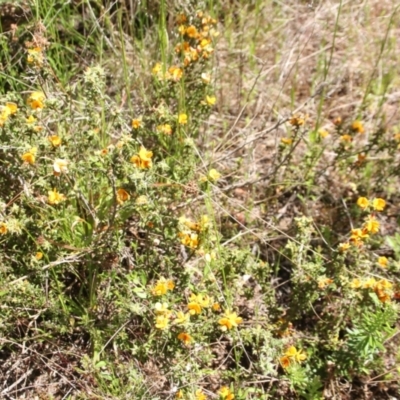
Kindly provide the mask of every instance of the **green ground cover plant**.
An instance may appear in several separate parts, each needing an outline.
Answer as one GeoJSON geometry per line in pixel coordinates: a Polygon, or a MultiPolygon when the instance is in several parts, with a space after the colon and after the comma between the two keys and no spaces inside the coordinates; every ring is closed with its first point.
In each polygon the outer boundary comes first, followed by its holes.
{"type": "Polygon", "coordinates": [[[0,131],[0,399],[239,399],[385,399],[399,395],[400,221],[398,215],[400,157],[399,70],[400,8],[388,0],[340,1],[209,0],[205,1],[41,1],[1,2],[0,131]]]}

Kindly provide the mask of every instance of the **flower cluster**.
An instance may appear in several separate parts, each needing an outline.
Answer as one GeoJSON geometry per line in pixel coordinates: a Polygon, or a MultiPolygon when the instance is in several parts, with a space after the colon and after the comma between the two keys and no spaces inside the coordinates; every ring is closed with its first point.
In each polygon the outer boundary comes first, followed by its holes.
{"type": "Polygon", "coordinates": [[[193,20],[193,24],[188,25],[188,20],[186,16],[181,14],[177,20],[179,33],[182,36],[183,42],[175,47],[176,54],[182,54],[184,67],[187,67],[202,58],[207,60],[214,51],[213,44],[213,39],[219,35],[215,28],[217,21],[211,17],[207,16],[202,12],[198,12],[195,19],[193,20]]]}
{"type": "Polygon", "coordinates": [[[153,153],[150,151],[146,150],[146,148],[142,146],[139,151],[139,153],[131,157],[130,162],[134,164],[137,167],[143,169],[148,169],[152,167],[152,159],[153,153]]]}
{"type": "MultiPolygon", "coordinates": [[[[379,233],[380,224],[375,215],[372,213],[365,218],[363,226],[359,228],[352,229],[350,238],[348,242],[342,243],[339,246],[339,250],[343,252],[350,248],[351,244],[357,247],[362,246],[366,239],[368,239],[371,235],[379,233]]],[[[364,197],[360,197],[357,201],[357,205],[363,210],[367,210],[372,209],[376,211],[383,211],[386,205],[385,200],[380,198],[375,198],[371,201],[364,197]]]]}
{"type": "Polygon", "coordinates": [[[297,350],[295,346],[290,346],[286,351],[282,357],[280,359],[280,363],[284,369],[288,368],[292,363],[300,363],[306,359],[307,355],[301,350],[297,350]]]}
{"type": "Polygon", "coordinates": [[[161,277],[156,283],[154,287],[151,290],[152,295],[155,296],[161,296],[165,295],[168,291],[172,291],[174,289],[175,285],[173,281],[172,280],[168,280],[163,277],[161,277]]]}
{"type": "Polygon", "coordinates": [[[380,301],[384,303],[389,302],[393,294],[392,290],[393,284],[385,279],[377,280],[372,277],[367,279],[361,280],[357,278],[353,279],[351,283],[350,282],[350,287],[354,289],[369,289],[374,291],[380,301]]]}
{"type": "Polygon", "coordinates": [[[2,108],[1,112],[0,113],[0,127],[2,127],[11,115],[15,114],[17,112],[18,108],[18,107],[15,103],[7,102],[2,108]]]}

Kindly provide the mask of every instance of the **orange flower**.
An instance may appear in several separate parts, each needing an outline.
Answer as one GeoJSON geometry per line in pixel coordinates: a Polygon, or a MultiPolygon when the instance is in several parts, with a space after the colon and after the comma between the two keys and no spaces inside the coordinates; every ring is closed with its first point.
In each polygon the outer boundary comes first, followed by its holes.
{"type": "Polygon", "coordinates": [[[130,198],[130,196],[128,192],[121,188],[119,188],[116,193],[116,195],[117,203],[120,205],[129,200],[130,198]]]}
{"type": "Polygon", "coordinates": [[[198,34],[198,32],[195,26],[192,25],[186,28],[186,32],[185,32],[187,36],[191,38],[195,38],[198,34]]]}
{"type": "Polygon", "coordinates": [[[297,128],[305,124],[305,118],[298,115],[294,115],[289,121],[289,123],[293,126],[297,128]]]}
{"type": "Polygon", "coordinates": [[[364,127],[361,121],[357,120],[352,123],[351,128],[353,131],[358,133],[361,134],[365,132],[364,127]]]}
{"type": "Polygon", "coordinates": [[[279,359],[281,366],[285,369],[286,369],[290,366],[291,362],[290,358],[287,356],[283,356],[279,359]]]}
{"type": "Polygon", "coordinates": [[[5,235],[7,233],[8,229],[6,223],[2,222],[0,222],[0,233],[1,235],[5,235]]]}
{"type": "Polygon", "coordinates": [[[187,346],[193,339],[190,334],[189,334],[185,332],[182,332],[177,336],[179,340],[183,341],[187,346]]]}

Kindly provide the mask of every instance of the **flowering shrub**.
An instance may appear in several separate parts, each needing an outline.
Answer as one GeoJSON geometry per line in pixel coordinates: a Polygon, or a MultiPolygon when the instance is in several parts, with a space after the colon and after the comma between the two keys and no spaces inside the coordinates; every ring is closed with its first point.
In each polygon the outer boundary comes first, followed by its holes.
{"type": "MultiPolygon", "coordinates": [[[[11,80],[0,97],[0,338],[4,394],[33,398],[125,398],[184,399],[335,398],[361,382],[381,382],[383,386],[397,380],[398,371],[393,361],[400,357],[392,344],[398,322],[400,239],[396,214],[400,133],[392,133],[383,122],[370,123],[365,112],[372,101],[367,95],[358,109],[340,117],[324,106],[324,85],[301,106],[283,86],[279,90],[294,104],[277,104],[266,121],[262,121],[265,100],[253,91],[266,63],[245,99],[240,98],[249,85],[244,75],[229,76],[231,54],[240,54],[239,68],[258,60],[256,48],[247,54],[231,48],[230,28],[247,23],[242,14],[255,12],[260,18],[268,4],[245,7],[236,15],[212,6],[209,14],[190,1],[167,10],[165,1],[160,0],[160,7],[142,14],[121,3],[100,11],[91,3],[79,5],[82,16],[96,16],[91,27],[83,20],[74,45],[79,66],[73,73],[61,62],[70,45],[56,42],[69,32],[51,31],[57,7],[36,6],[36,18],[42,17],[48,28],[39,20],[25,27],[16,25],[0,39],[17,63],[3,63],[11,80]],[[80,53],[82,31],[101,37],[101,45],[86,38],[102,55],[80,53]],[[232,95],[223,97],[224,86],[239,76],[245,81],[237,85],[239,104],[232,95]],[[306,106],[321,95],[318,111],[306,106]],[[41,392],[41,387],[55,388],[51,394],[41,392]],[[260,125],[247,129],[258,118],[260,125]],[[138,24],[142,26],[141,36],[135,30],[138,24]]],[[[76,6],[67,1],[59,13],[76,12],[76,6]]]]}

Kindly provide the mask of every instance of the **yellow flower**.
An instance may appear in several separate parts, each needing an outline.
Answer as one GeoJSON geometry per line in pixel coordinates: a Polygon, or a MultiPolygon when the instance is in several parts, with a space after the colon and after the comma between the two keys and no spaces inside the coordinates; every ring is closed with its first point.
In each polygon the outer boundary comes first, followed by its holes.
{"type": "Polygon", "coordinates": [[[304,361],[307,357],[305,353],[301,350],[297,351],[298,350],[294,347],[296,346],[290,346],[285,353],[286,356],[291,358],[298,362],[304,361]]]}
{"type": "Polygon", "coordinates": [[[182,125],[187,124],[188,120],[187,114],[183,113],[181,113],[180,115],[179,113],[178,119],[178,123],[182,125]]]}
{"type": "Polygon", "coordinates": [[[35,256],[36,260],[38,260],[38,261],[42,259],[43,257],[43,253],[41,252],[37,252],[35,256]]]}
{"type": "Polygon", "coordinates": [[[56,177],[57,176],[61,175],[61,173],[66,173],[68,172],[68,168],[67,167],[69,163],[70,162],[64,159],[56,159],[53,164],[53,173],[56,177]]]}
{"type": "Polygon", "coordinates": [[[351,128],[353,131],[358,133],[361,134],[365,132],[364,127],[361,121],[357,120],[352,123],[351,128]]]}
{"type": "Polygon", "coordinates": [[[388,264],[388,259],[384,256],[382,256],[378,258],[378,263],[381,267],[386,268],[387,268],[388,264]]]}
{"type": "Polygon", "coordinates": [[[318,132],[320,136],[320,137],[324,138],[328,136],[329,134],[329,132],[325,129],[321,128],[321,130],[320,128],[318,132]]]}
{"type": "Polygon", "coordinates": [[[163,315],[159,315],[156,317],[156,321],[155,326],[157,329],[164,330],[168,328],[169,320],[168,316],[163,315]]]}
{"type": "Polygon", "coordinates": [[[7,102],[2,111],[2,114],[7,116],[15,114],[17,112],[18,108],[17,104],[9,102],[7,102]]]}
{"type": "Polygon", "coordinates": [[[218,392],[222,398],[224,400],[232,400],[235,398],[234,394],[230,391],[229,387],[225,386],[224,386],[220,388],[218,392]]]}
{"type": "Polygon", "coordinates": [[[52,135],[48,137],[48,139],[54,147],[56,147],[60,146],[62,141],[60,137],[56,135],[52,135]]]}
{"type": "Polygon", "coordinates": [[[152,152],[147,150],[142,146],[138,154],[131,157],[130,162],[135,164],[138,168],[145,169],[151,168],[152,166],[152,162],[151,157],[152,159],[153,154],[152,152]]]}
{"type": "Polygon", "coordinates": [[[281,366],[285,369],[286,369],[290,366],[291,362],[290,358],[287,356],[283,356],[279,359],[281,366]]]}
{"type": "Polygon", "coordinates": [[[203,83],[208,84],[210,83],[211,79],[210,74],[206,73],[202,73],[201,76],[201,80],[202,78],[203,83]]]}
{"type": "Polygon", "coordinates": [[[184,35],[186,31],[186,26],[182,24],[182,26],[181,24],[178,28],[178,32],[181,34],[179,35],[184,35]]]}
{"type": "Polygon", "coordinates": [[[215,105],[216,101],[216,97],[214,96],[208,96],[207,94],[206,99],[206,103],[210,106],[215,105]]]}
{"type": "Polygon", "coordinates": [[[201,389],[197,389],[199,390],[196,390],[195,395],[196,400],[206,400],[207,398],[205,394],[203,393],[201,389]]]}
{"type": "Polygon", "coordinates": [[[168,303],[164,302],[164,303],[157,302],[155,305],[155,312],[157,315],[161,315],[170,316],[171,314],[171,312],[168,307],[168,303]]]}
{"type": "Polygon", "coordinates": [[[189,334],[185,332],[182,332],[177,336],[179,340],[183,341],[186,345],[190,343],[193,339],[190,334],[189,334]]]}
{"type": "Polygon", "coordinates": [[[198,236],[197,234],[191,233],[181,232],[177,235],[181,238],[181,243],[184,245],[193,249],[197,248],[199,243],[198,236]]]}
{"type": "Polygon", "coordinates": [[[379,223],[373,216],[369,216],[365,223],[365,229],[372,234],[375,234],[379,232],[379,228],[380,224],[379,223]]]}
{"type": "Polygon", "coordinates": [[[286,144],[284,145],[289,145],[293,143],[293,139],[291,138],[281,138],[281,143],[286,144]]]}
{"type": "Polygon", "coordinates": [[[359,199],[358,197],[357,204],[360,208],[365,209],[369,206],[369,201],[368,199],[364,197],[360,197],[359,199]]]}
{"type": "Polygon", "coordinates": [[[27,59],[28,64],[33,64],[40,67],[43,63],[43,58],[42,49],[39,47],[35,47],[37,48],[29,49],[27,50],[28,54],[27,59]]]}
{"type": "Polygon", "coordinates": [[[376,284],[376,282],[375,278],[371,278],[367,279],[367,280],[363,282],[362,287],[365,289],[371,288],[375,288],[376,284]]]}
{"type": "Polygon", "coordinates": [[[232,312],[232,313],[228,310],[226,310],[223,318],[221,318],[218,322],[221,326],[221,330],[226,331],[238,326],[243,320],[240,316],[239,318],[235,312],[232,312]]]}
{"type": "Polygon", "coordinates": [[[189,309],[189,313],[192,315],[200,314],[202,310],[201,305],[196,302],[190,302],[189,304],[188,302],[187,308],[189,309]]]}
{"type": "Polygon", "coordinates": [[[190,314],[186,313],[186,314],[181,311],[179,311],[176,313],[176,317],[174,323],[177,325],[184,325],[190,321],[190,314]]]}
{"type": "Polygon", "coordinates": [[[146,205],[148,202],[148,198],[144,195],[140,195],[142,196],[138,196],[135,202],[135,204],[140,206],[142,205],[146,205]]]}
{"type": "Polygon", "coordinates": [[[161,71],[162,67],[161,63],[156,63],[152,70],[152,73],[155,75],[159,73],[161,71]]]}
{"type": "Polygon", "coordinates": [[[21,159],[25,162],[33,165],[35,162],[35,154],[30,151],[21,156],[21,159]]]}
{"type": "Polygon", "coordinates": [[[36,122],[38,120],[32,115],[30,115],[26,120],[26,121],[28,124],[32,124],[36,122]]]}
{"type": "Polygon", "coordinates": [[[352,142],[353,139],[350,135],[346,134],[341,136],[340,135],[340,139],[344,142],[348,142],[348,143],[352,142]]]}
{"type": "Polygon", "coordinates": [[[346,242],[347,243],[340,243],[338,247],[338,248],[340,252],[344,252],[348,250],[350,247],[350,243],[346,242]]]}
{"type": "Polygon", "coordinates": [[[121,188],[119,188],[116,193],[116,195],[117,203],[121,205],[122,204],[130,199],[130,196],[128,192],[121,188]]]}
{"type": "Polygon", "coordinates": [[[172,133],[172,127],[168,124],[165,124],[157,126],[157,131],[163,133],[167,135],[171,135],[172,133]]]}
{"type": "Polygon", "coordinates": [[[333,280],[329,278],[321,278],[318,282],[318,288],[320,289],[324,289],[324,288],[334,282],[333,281],[333,280]]]}
{"type": "Polygon", "coordinates": [[[3,126],[4,124],[7,120],[9,116],[16,113],[18,109],[18,106],[14,103],[7,102],[5,106],[4,105],[0,114],[0,126],[3,126]]]}
{"type": "Polygon", "coordinates": [[[0,233],[1,235],[5,235],[7,233],[8,229],[6,223],[2,222],[0,222],[0,233]]]}
{"type": "Polygon", "coordinates": [[[369,236],[366,230],[357,228],[358,229],[352,229],[351,232],[351,237],[350,239],[354,241],[361,240],[368,238],[369,236]]]}
{"type": "Polygon", "coordinates": [[[219,303],[217,302],[213,304],[212,307],[213,311],[220,311],[221,309],[221,307],[219,303]]]}
{"type": "Polygon", "coordinates": [[[221,174],[215,169],[211,169],[208,173],[208,178],[211,182],[215,182],[218,181],[221,176],[221,174]]]}
{"type": "Polygon", "coordinates": [[[175,397],[178,399],[183,399],[183,395],[184,395],[182,390],[180,390],[176,393],[175,397]]]}
{"type": "Polygon", "coordinates": [[[30,96],[28,97],[27,104],[33,109],[40,109],[44,108],[44,103],[45,97],[44,93],[40,92],[32,92],[30,96]]]}
{"type": "Polygon", "coordinates": [[[131,120],[133,121],[131,122],[132,126],[133,129],[137,129],[141,127],[142,125],[142,117],[137,118],[131,120]]]}
{"type": "Polygon", "coordinates": [[[386,205],[386,201],[384,199],[380,198],[375,198],[372,203],[373,207],[376,211],[383,211],[386,205]]]}
{"type": "Polygon", "coordinates": [[[160,296],[165,295],[168,291],[169,290],[173,290],[175,286],[174,282],[171,280],[167,280],[163,277],[157,281],[157,282],[155,286],[151,291],[154,297],[155,296],[160,296]]]}
{"type": "Polygon", "coordinates": [[[350,287],[353,289],[357,289],[361,287],[361,282],[358,278],[354,278],[352,282],[350,283],[350,287]]]}
{"type": "Polygon", "coordinates": [[[51,205],[55,204],[59,204],[61,202],[66,200],[66,199],[65,195],[62,194],[57,192],[57,189],[55,189],[51,191],[48,191],[48,203],[51,205]]]}

